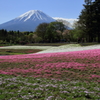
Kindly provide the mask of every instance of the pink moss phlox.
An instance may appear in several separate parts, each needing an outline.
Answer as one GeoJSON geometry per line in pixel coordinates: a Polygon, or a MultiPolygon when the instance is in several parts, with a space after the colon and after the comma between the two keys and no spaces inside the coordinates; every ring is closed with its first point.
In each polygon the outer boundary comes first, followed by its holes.
{"type": "Polygon", "coordinates": [[[87,50],[79,51],[65,52],[53,53],[49,53],[37,54],[33,54],[19,55],[14,55],[4,56],[0,56],[0,59],[17,59],[21,58],[19,59],[28,58],[35,58],[48,57],[56,56],[65,55],[71,54],[72,56],[76,56],[76,55],[80,57],[83,57],[81,56],[85,57],[89,56],[92,57],[96,56],[100,56],[100,49],[95,49],[91,50],[87,50]]]}
{"type": "Polygon", "coordinates": [[[1,63],[0,70],[0,74],[20,75],[26,76],[27,75],[35,77],[57,78],[59,78],[59,79],[63,76],[65,79],[65,76],[69,75],[69,77],[66,77],[66,79],[71,78],[73,79],[75,77],[87,79],[100,78],[100,75],[96,75],[96,72],[100,70],[100,49],[93,49],[95,50],[90,50],[78,51],[68,52],[52,53],[34,54],[18,55],[4,56],[0,56],[0,65],[1,63]],[[1,67],[4,66],[5,64],[5,67],[1,67]],[[81,73],[82,71],[83,73],[83,74],[81,73]]]}
{"type": "Polygon", "coordinates": [[[93,74],[95,75],[89,75],[93,78],[100,78],[100,75],[97,75],[93,74]]]}

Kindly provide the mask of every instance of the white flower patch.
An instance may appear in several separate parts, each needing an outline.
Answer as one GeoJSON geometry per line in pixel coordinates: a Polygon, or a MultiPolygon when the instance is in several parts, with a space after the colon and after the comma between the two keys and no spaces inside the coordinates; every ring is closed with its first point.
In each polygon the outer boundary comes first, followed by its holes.
{"type": "Polygon", "coordinates": [[[51,48],[53,46],[6,46],[4,47],[0,47],[0,49],[36,49],[45,50],[51,48]]]}
{"type": "Polygon", "coordinates": [[[52,100],[54,96],[50,96],[45,100],[52,100]]]}
{"type": "Polygon", "coordinates": [[[61,52],[65,52],[76,51],[87,50],[96,49],[100,49],[100,45],[96,45],[88,46],[81,46],[78,44],[68,44],[70,45],[65,45],[57,47],[53,47],[39,52],[37,53],[52,53],[61,52]]]}

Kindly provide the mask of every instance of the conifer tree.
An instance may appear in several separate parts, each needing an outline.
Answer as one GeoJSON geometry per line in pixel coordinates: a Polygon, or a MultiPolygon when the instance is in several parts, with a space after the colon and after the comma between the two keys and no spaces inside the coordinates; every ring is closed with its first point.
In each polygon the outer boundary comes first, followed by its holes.
{"type": "Polygon", "coordinates": [[[84,9],[82,11],[80,16],[79,17],[79,21],[78,22],[80,25],[80,27],[83,32],[87,38],[88,42],[93,42],[93,41],[97,36],[98,38],[98,42],[100,42],[100,0],[94,0],[96,1],[90,0],[85,0],[84,9]]]}
{"type": "Polygon", "coordinates": [[[100,43],[100,0],[95,0],[95,2],[93,2],[93,6],[94,10],[93,8],[94,15],[93,16],[94,20],[94,24],[95,32],[98,38],[98,42],[100,43]]]}

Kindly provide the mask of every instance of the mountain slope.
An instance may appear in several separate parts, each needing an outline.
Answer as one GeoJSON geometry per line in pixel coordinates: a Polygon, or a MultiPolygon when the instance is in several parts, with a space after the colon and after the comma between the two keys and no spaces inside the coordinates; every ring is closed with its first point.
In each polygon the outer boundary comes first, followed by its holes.
{"type": "Polygon", "coordinates": [[[0,25],[0,29],[6,29],[8,31],[12,30],[15,31],[19,30],[20,31],[35,31],[36,28],[39,24],[44,22],[49,23],[54,21],[56,20],[51,17],[47,15],[41,11],[37,10],[32,10],[30,11],[29,11],[12,20],[7,22],[0,25]]]}

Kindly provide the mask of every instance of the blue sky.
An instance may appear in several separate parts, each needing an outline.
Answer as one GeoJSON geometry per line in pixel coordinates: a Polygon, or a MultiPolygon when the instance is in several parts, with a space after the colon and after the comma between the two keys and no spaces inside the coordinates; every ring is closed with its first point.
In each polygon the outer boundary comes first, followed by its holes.
{"type": "Polygon", "coordinates": [[[74,19],[79,18],[77,17],[81,14],[80,13],[83,8],[84,0],[0,0],[0,24],[1,24],[8,21],[13,19],[30,10],[40,10],[47,14],[48,15],[52,17],[59,17],[69,19],[74,19]]]}

